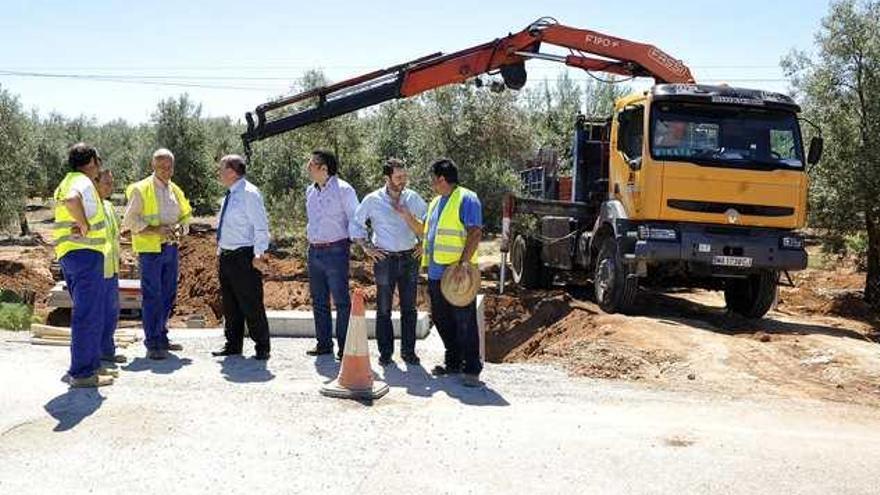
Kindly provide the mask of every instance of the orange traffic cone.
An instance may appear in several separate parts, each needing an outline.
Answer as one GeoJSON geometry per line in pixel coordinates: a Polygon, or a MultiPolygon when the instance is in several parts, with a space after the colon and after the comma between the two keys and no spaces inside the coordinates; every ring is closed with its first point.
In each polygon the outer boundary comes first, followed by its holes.
{"type": "Polygon", "coordinates": [[[341,368],[337,379],[325,385],[321,390],[322,394],[329,397],[359,399],[377,399],[385,395],[389,388],[387,384],[373,380],[373,373],[370,365],[368,343],[366,327],[363,291],[356,288],[353,292],[351,314],[344,350],[341,368]]]}

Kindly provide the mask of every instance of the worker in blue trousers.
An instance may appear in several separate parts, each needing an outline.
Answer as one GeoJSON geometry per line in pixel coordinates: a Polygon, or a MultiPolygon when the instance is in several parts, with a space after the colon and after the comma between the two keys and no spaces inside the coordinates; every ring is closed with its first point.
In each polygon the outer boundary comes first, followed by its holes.
{"type": "Polygon", "coordinates": [[[99,347],[104,318],[104,255],[107,239],[106,219],[99,195],[93,182],[97,177],[101,167],[101,159],[96,148],[84,143],[77,143],[70,148],[68,154],[69,171],[54,192],[55,205],[53,231],[54,249],[62,269],[66,285],[73,301],[71,325],[71,361],[67,376],[70,387],[93,387],[111,385],[116,372],[101,367],[99,347]]]}
{"type": "Polygon", "coordinates": [[[146,178],[128,186],[126,192],[128,203],[123,220],[123,230],[130,230],[132,234],[132,245],[139,258],[141,280],[142,314],[147,352],[147,359],[162,360],[167,358],[169,350],[183,350],[180,345],[169,342],[167,323],[176,300],[178,282],[179,256],[178,248],[181,237],[187,233],[192,211],[190,204],[182,190],[171,180],[174,170],[174,156],[170,150],[160,149],[154,152],[151,162],[153,173],[146,178]]]}
{"type": "Polygon", "coordinates": [[[120,307],[119,282],[120,250],[119,223],[116,211],[110,199],[113,189],[113,175],[109,169],[103,169],[99,174],[97,182],[97,188],[104,209],[107,231],[107,241],[105,245],[104,264],[105,300],[104,323],[100,341],[100,353],[102,363],[113,365],[117,363],[124,363],[128,360],[124,355],[116,353],[114,337],[118,322],[120,307]]]}

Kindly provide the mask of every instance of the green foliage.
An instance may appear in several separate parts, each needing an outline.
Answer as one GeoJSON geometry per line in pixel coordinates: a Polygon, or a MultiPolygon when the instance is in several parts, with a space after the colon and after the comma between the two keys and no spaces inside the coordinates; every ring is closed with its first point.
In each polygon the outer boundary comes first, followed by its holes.
{"type": "Polygon", "coordinates": [[[867,268],[868,238],[866,232],[858,232],[858,233],[846,236],[844,241],[847,254],[853,257],[856,261],[857,267],[862,270],[867,268]]]}
{"type": "Polygon", "coordinates": [[[803,53],[794,52],[782,64],[793,79],[794,86],[807,116],[821,127],[826,144],[822,161],[811,171],[811,223],[838,236],[853,234],[864,229],[867,236],[867,276],[865,299],[880,308],[880,200],[880,129],[880,37],[880,2],[873,0],[867,1],[843,0],[833,2],[816,36],[816,58],[812,59],[803,53]]]}
{"type": "Polygon", "coordinates": [[[22,111],[19,100],[0,87],[0,230],[7,230],[12,225],[18,222],[23,211],[28,190],[28,170],[33,169],[33,146],[31,125],[27,115],[22,111]]]}
{"type": "Polygon", "coordinates": [[[127,185],[140,179],[148,173],[150,168],[149,163],[153,149],[152,135],[153,131],[148,125],[132,126],[122,120],[115,120],[97,128],[93,142],[98,148],[103,160],[103,166],[113,171],[114,183],[114,189],[118,192],[123,192],[127,185]]]}
{"type": "Polygon", "coordinates": [[[455,86],[433,91],[422,98],[424,117],[414,129],[411,154],[416,161],[413,174],[416,190],[430,198],[428,165],[438,157],[449,157],[458,165],[460,183],[476,192],[483,204],[484,224],[488,230],[497,230],[500,225],[501,196],[516,187],[515,171],[534,153],[534,136],[527,122],[527,111],[516,104],[516,95],[510,92],[495,94],[469,86],[455,86]]]}
{"type": "Polygon", "coordinates": [[[539,89],[527,90],[528,114],[529,123],[539,147],[555,150],[560,156],[562,168],[567,169],[571,167],[572,161],[572,137],[574,133],[575,116],[582,111],[582,100],[583,94],[579,86],[571,79],[567,73],[563,73],[558,78],[555,86],[551,86],[546,80],[539,89]]]}
{"type": "Polygon", "coordinates": [[[19,331],[29,330],[32,319],[33,312],[31,307],[27,305],[18,303],[12,303],[2,302],[0,305],[0,329],[19,331]]]}

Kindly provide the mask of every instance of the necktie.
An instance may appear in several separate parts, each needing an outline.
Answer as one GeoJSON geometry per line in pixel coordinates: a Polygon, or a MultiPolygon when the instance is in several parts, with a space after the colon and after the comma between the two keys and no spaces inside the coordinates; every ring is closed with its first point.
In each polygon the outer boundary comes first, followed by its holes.
{"type": "Polygon", "coordinates": [[[218,242],[220,241],[223,222],[229,200],[230,191],[227,189],[221,210],[221,213],[218,225],[216,236],[218,242]]]}

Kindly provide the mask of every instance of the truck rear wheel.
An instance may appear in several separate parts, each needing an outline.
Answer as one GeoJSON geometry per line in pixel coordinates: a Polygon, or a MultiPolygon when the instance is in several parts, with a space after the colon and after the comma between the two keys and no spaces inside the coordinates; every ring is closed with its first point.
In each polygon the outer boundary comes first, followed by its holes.
{"type": "Polygon", "coordinates": [[[610,313],[624,313],[632,309],[638,289],[638,277],[629,277],[620,252],[618,244],[613,237],[608,237],[602,241],[596,263],[593,279],[594,293],[596,301],[603,311],[610,313]]]}
{"type": "Polygon", "coordinates": [[[520,286],[529,289],[543,289],[550,287],[552,280],[552,271],[548,268],[543,266],[541,259],[541,247],[539,242],[530,239],[523,235],[517,235],[511,247],[511,269],[514,282],[520,286]]]}
{"type": "Polygon", "coordinates": [[[727,281],[724,291],[725,301],[729,310],[747,318],[761,318],[770,310],[777,296],[777,282],[778,276],[777,272],[770,270],[763,270],[744,279],[731,279],[727,281]]]}

